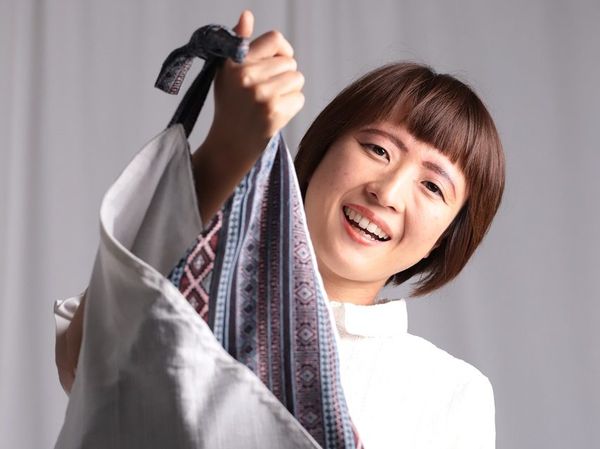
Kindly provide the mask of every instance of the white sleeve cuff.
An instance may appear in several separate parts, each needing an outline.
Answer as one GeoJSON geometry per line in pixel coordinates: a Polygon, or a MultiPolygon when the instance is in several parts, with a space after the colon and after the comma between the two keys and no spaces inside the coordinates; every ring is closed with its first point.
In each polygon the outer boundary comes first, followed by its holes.
{"type": "Polygon", "coordinates": [[[65,333],[77,310],[82,299],[86,292],[85,291],[76,296],[65,299],[60,299],[54,302],[54,315],[57,337],[65,333]]]}

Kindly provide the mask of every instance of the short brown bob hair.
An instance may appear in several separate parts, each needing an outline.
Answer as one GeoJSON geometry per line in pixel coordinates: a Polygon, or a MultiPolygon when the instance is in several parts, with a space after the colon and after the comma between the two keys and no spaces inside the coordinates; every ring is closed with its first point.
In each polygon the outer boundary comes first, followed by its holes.
{"type": "Polygon", "coordinates": [[[391,118],[404,125],[415,138],[438,149],[461,168],[466,178],[467,198],[462,208],[440,238],[428,257],[389,278],[385,284],[399,285],[419,274],[411,296],[421,296],[436,290],[456,277],[465,265],[485,235],[500,204],[505,184],[505,161],[501,143],[493,120],[482,102],[468,86],[448,74],[437,74],[430,67],[414,63],[401,62],[389,64],[369,72],[344,89],[316,118],[302,139],[294,161],[303,200],[311,177],[332,143],[344,134],[364,125],[391,118]]]}

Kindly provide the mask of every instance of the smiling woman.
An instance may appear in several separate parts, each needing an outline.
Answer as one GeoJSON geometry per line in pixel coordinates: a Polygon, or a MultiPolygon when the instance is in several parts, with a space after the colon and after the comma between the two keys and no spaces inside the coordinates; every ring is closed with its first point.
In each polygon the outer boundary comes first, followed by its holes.
{"type": "Polygon", "coordinates": [[[424,295],[442,286],[457,276],[484,237],[499,206],[504,188],[504,157],[500,141],[492,119],[482,103],[469,87],[451,76],[437,74],[427,67],[411,63],[397,63],[382,67],[367,74],[343,90],[318,116],[301,141],[295,164],[305,204],[310,231],[318,251],[319,266],[332,297],[343,297],[352,302],[371,304],[380,288],[388,284],[398,285],[417,275],[421,276],[413,294],[424,295]],[[386,230],[393,238],[374,246],[367,252],[349,243],[340,226],[339,217],[346,205],[386,230]]]}
{"type": "Polygon", "coordinates": [[[499,206],[504,188],[504,157],[497,131],[484,105],[470,88],[450,75],[438,75],[428,67],[411,63],[395,63],[376,69],[349,85],[319,114],[300,143],[295,165],[319,269],[339,334],[341,377],[350,411],[367,447],[458,448],[493,448],[495,444],[495,407],[491,383],[479,370],[424,340],[408,333],[405,299],[376,301],[377,294],[386,284],[400,284],[419,275],[413,295],[424,295],[439,288],[457,276],[484,237],[499,206]]]}
{"type": "MultiPolygon", "coordinates": [[[[209,133],[200,148],[191,155],[178,123],[164,132],[145,151],[115,184],[117,194],[128,191],[122,185],[146,191],[145,183],[161,178],[172,182],[154,182],[168,192],[148,195],[157,205],[141,207],[143,195],[127,193],[127,201],[108,195],[107,212],[136,213],[157,227],[128,228],[144,219],[117,219],[109,214],[106,223],[123,223],[123,244],[109,246],[132,251],[119,257],[137,266],[142,249],[147,260],[165,252],[170,258],[146,263],[164,268],[169,275],[161,284],[157,269],[148,278],[152,288],[159,284],[168,309],[179,302],[195,321],[181,335],[192,335],[197,328],[206,330],[205,341],[221,344],[214,353],[226,350],[254,372],[252,388],[268,388],[281,403],[323,447],[339,447],[337,437],[348,447],[385,448],[493,448],[495,443],[494,402],[492,385],[480,371],[421,338],[408,334],[405,299],[375,301],[379,290],[388,283],[399,284],[419,274],[415,295],[427,294],[450,281],[459,273],[482,240],[500,203],[504,184],[504,158],[492,118],[472,90],[451,76],[435,74],[429,67],[407,63],[390,64],[365,75],[341,92],[316,119],[302,140],[295,161],[298,185],[290,174],[291,160],[276,134],[303,105],[303,76],[298,72],[291,45],[274,30],[252,40],[244,62],[223,61],[214,78],[215,114],[209,133]],[[146,163],[170,152],[182,163],[146,163]],[[184,235],[203,232],[183,255],[184,235]],[[231,254],[242,254],[238,268],[231,254]]],[[[181,344],[162,345],[164,317],[146,327],[152,339],[141,338],[136,326],[121,328],[140,346],[119,340],[102,346],[103,338],[88,337],[105,322],[93,318],[103,303],[89,293],[57,304],[57,366],[65,390],[70,391],[76,368],[99,380],[96,363],[111,362],[117,345],[127,368],[142,355],[162,364],[167,357],[155,357],[157,347],[178,351],[181,344]],[[84,346],[82,364],[77,361],[85,323],[88,348],[95,344],[109,355],[103,358],[84,346]]],[[[129,391],[136,407],[155,414],[162,426],[172,391],[187,390],[176,387],[152,390],[165,400],[155,408],[139,405],[148,372],[159,377],[173,370],[143,369],[144,382],[138,383],[126,369],[107,367],[109,382],[97,381],[99,397],[114,406],[129,391]],[[102,388],[118,386],[114,401],[102,388]]],[[[251,419],[262,406],[235,397],[225,376],[217,375],[229,407],[198,406],[201,426],[182,426],[196,438],[206,423],[203,411],[233,411],[251,419]]],[[[110,264],[123,288],[119,295],[106,286],[100,272],[96,297],[128,305],[132,286],[138,281],[140,305],[150,297],[136,273],[126,276],[110,264]]],[[[234,30],[241,36],[251,36],[254,16],[245,11],[234,30]]],[[[221,429],[237,428],[242,441],[246,428],[233,418],[220,421],[221,429]]],[[[220,395],[193,385],[189,392],[202,400],[220,395]]],[[[62,434],[79,436],[79,408],[74,406],[74,425],[62,434]]],[[[107,332],[97,334],[113,339],[118,326],[106,319],[107,332]]],[[[85,376],[74,389],[86,399],[85,376]]],[[[191,357],[201,373],[210,364],[191,357]]],[[[173,425],[166,430],[149,429],[163,437],[169,436],[173,425]]],[[[185,382],[167,385],[187,385],[192,376],[183,370],[185,382]]],[[[260,432],[276,428],[266,423],[260,432]]],[[[220,439],[219,427],[211,431],[220,439]]],[[[111,425],[115,413],[107,413],[111,425]]]]}
{"type": "Polygon", "coordinates": [[[305,205],[309,229],[315,246],[320,270],[330,297],[343,298],[350,302],[367,304],[372,302],[389,277],[412,266],[420,260],[427,257],[465,202],[466,194],[466,182],[461,169],[438,150],[414,138],[405,128],[388,121],[376,125],[381,132],[366,131],[360,128],[345,134],[334,142],[311,177],[305,197],[305,205]],[[390,238],[384,241],[371,239],[355,227],[345,226],[345,233],[339,224],[346,225],[351,211],[355,211],[354,222],[359,216],[358,227],[379,226],[390,238]],[[369,249],[365,248],[360,242],[368,243],[369,249]],[[340,215],[344,218],[340,224],[340,215]]]}

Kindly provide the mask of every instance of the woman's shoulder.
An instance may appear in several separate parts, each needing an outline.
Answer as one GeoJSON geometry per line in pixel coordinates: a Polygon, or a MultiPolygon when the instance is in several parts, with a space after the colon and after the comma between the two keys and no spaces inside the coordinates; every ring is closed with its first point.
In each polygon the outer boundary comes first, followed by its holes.
{"type": "Polygon", "coordinates": [[[413,334],[408,331],[406,300],[401,299],[392,301],[380,302],[373,306],[360,306],[332,301],[331,307],[335,324],[340,336],[340,356],[344,371],[353,377],[364,371],[370,371],[364,375],[373,376],[372,371],[388,385],[396,385],[401,389],[408,385],[415,390],[423,389],[423,394],[429,393],[438,398],[445,397],[447,401],[467,390],[485,391],[488,398],[492,396],[492,389],[490,381],[480,370],[470,363],[453,355],[425,338],[413,334]]]}
{"type": "Polygon", "coordinates": [[[472,364],[455,356],[428,340],[408,332],[405,306],[402,301],[370,308],[342,305],[335,305],[334,314],[340,335],[340,356],[342,380],[350,409],[359,427],[373,447],[377,447],[377,442],[398,441],[409,447],[415,447],[415,442],[433,442],[425,447],[449,447],[449,442],[457,442],[450,447],[472,448],[493,448],[495,439],[495,410],[493,390],[488,377],[472,364]],[[405,433],[398,434],[394,430],[398,422],[404,422],[405,433]],[[376,420],[368,417],[377,416],[376,420]]]}
{"type": "Polygon", "coordinates": [[[416,369],[430,388],[439,392],[441,397],[446,397],[446,405],[448,412],[448,428],[454,430],[457,439],[460,443],[455,447],[485,447],[493,448],[495,444],[495,402],[493,388],[489,378],[474,365],[453,355],[426,339],[422,337],[407,333],[406,337],[416,369]]]}
{"type": "Polygon", "coordinates": [[[402,338],[401,349],[414,360],[418,368],[427,372],[436,372],[440,374],[444,373],[444,376],[448,381],[458,385],[462,385],[471,382],[482,384],[490,384],[488,377],[472,364],[448,352],[425,338],[407,332],[402,338]]]}

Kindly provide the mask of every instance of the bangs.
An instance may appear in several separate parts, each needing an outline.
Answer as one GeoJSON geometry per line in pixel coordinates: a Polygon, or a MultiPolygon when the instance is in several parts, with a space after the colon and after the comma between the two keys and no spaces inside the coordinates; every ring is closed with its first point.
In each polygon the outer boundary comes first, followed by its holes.
{"type": "Polygon", "coordinates": [[[489,153],[490,144],[495,144],[496,131],[492,119],[481,101],[467,85],[448,75],[435,73],[429,68],[414,64],[404,64],[400,66],[393,64],[378,69],[377,75],[357,81],[351,96],[352,110],[356,112],[346,124],[347,130],[379,121],[392,119],[396,123],[404,125],[415,138],[434,147],[459,166],[466,176],[468,184],[478,183],[479,179],[493,163],[494,155],[489,153]]]}

